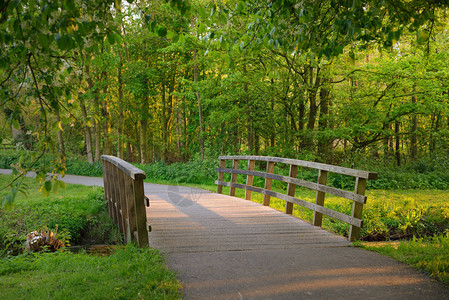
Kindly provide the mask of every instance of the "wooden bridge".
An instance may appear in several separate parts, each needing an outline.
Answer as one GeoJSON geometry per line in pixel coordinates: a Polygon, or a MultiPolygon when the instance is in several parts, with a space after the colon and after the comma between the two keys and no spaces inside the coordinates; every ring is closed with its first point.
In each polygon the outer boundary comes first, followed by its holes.
{"type": "MultiPolygon", "coordinates": [[[[350,247],[351,243],[347,239],[324,230],[290,215],[288,205],[286,214],[255,202],[193,188],[147,184],[142,184],[151,205],[145,211],[153,230],[149,234],[149,245],[165,252],[170,269],[176,270],[183,285],[186,299],[361,299],[449,299],[447,290],[410,268],[391,259],[358,248],[350,247]]],[[[237,166],[242,157],[220,157],[221,161],[232,160],[233,167],[228,169],[221,163],[218,172],[285,180],[294,185],[309,184],[293,179],[297,176],[274,177],[271,165],[265,172],[250,170],[258,157],[247,157],[249,170],[239,170],[237,166]]],[[[321,171],[317,187],[317,197],[320,202],[316,204],[318,213],[329,213],[321,208],[322,191],[329,192],[321,171]]],[[[227,185],[220,174],[218,184],[239,188],[252,186],[251,179],[243,186],[233,174],[227,185]]],[[[125,228],[130,221],[122,220],[125,235],[130,234],[129,240],[135,240],[140,235],[134,226],[134,231],[125,228]]],[[[264,189],[256,186],[252,190],[266,195],[281,196],[270,191],[270,183],[265,182],[264,189]]],[[[303,203],[293,199],[291,184],[285,197],[292,203],[303,203]]],[[[134,194],[143,205],[143,194],[139,192],[134,194]]],[[[355,195],[360,189],[360,180],[356,180],[355,195]]],[[[121,177],[117,171],[112,171],[116,179],[121,177]]],[[[123,193],[116,187],[115,193],[123,193]]],[[[350,196],[354,199],[360,196],[350,196]]]]}

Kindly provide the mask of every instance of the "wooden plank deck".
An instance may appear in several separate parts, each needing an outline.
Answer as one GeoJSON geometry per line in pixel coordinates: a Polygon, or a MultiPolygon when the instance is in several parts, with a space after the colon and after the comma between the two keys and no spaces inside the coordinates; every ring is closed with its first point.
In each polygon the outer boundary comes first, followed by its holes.
{"type": "Polygon", "coordinates": [[[413,269],[392,259],[354,247],[344,238],[333,234],[294,217],[250,201],[189,188],[145,184],[145,191],[151,204],[146,214],[153,230],[149,235],[150,245],[163,251],[166,255],[168,266],[178,273],[178,277],[183,285],[184,299],[385,299],[449,299],[449,293],[447,289],[413,269]]]}
{"type": "Polygon", "coordinates": [[[171,192],[169,186],[167,192],[162,191],[148,195],[151,204],[148,216],[152,229],[150,236],[150,245],[169,253],[176,252],[231,251],[258,250],[267,250],[317,246],[346,246],[350,244],[346,239],[321,229],[297,218],[279,212],[273,209],[250,201],[203,191],[196,189],[175,187],[171,192]]]}

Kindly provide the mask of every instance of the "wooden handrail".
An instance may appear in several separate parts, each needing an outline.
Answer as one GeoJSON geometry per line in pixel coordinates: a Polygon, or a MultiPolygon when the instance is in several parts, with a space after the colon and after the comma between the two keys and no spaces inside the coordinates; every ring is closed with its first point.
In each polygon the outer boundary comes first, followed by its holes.
{"type": "Polygon", "coordinates": [[[149,245],[146,212],[146,199],[144,192],[143,181],[146,177],[144,172],[123,160],[114,156],[102,155],[104,188],[105,192],[105,198],[108,202],[109,213],[115,224],[117,224],[127,243],[135,243],[140,247],[144,247],[149,245]]]}
{"type": "Polygon", "coordinates": [[[263,205],[269,206],[271,196],[286,201],[285,213],[292,214],[293,210],[293,203],[314,211],[313,218],[313,225],[321,227],[323,214],[347,223],[350,225],[349,240],[353,241],[359,238],[362,225],[362,214],[363,206],[368,198],[364,195],[366,186],[367,179],[374,180],[378,178],[377,173],[325,164],[286,158],[258,156],[219,156],[220,166],[217,170],[218,174],[217,187],[217,193],[222,193],[222,186],[230,187],[230,195],[234,197],[236,188],[245,189],[245,199],[251,200],[251,192],[257,192],[264,195],[263,205]],[[326,193],[335,195],[344,198],[354,201],[351,216],[324,207],[324,202],[326,193]],[[333,187],[327,185],[328,172],[355,177],[356,180],[354,192],[347,191],[333,187]],[[316,192],[315,204],[295,197],[295,191],[296,185],[317,191],[316,192]],[[297,178],[298,167],[304,167],[319,170],[318,178],[316,183],[297,178]],[[274,163],[282,163],[290,166],[289,176],[274,174],[274,163]],[[288,183],[286,194],[272,191],[272,180],[288,183]],[[264,188],[254,187],[253,182],[254,177],[266,178],[264,188]],[[267,167],[265,172],[259,171],[254,171],[254,166],[256,161],[267,163],[267,167]],[[240,160],[248,160],[248,169],[244,170],[238,169],[240,160]],[[237,175],[247,175],[246,184],[241,184],[237,183],[237,175]],[[230,169],[225,167],[225,160],[233,160],[233,167],[230,169]],[[224,181],[224,173],[231,173],[231,182],[224,181]]]}

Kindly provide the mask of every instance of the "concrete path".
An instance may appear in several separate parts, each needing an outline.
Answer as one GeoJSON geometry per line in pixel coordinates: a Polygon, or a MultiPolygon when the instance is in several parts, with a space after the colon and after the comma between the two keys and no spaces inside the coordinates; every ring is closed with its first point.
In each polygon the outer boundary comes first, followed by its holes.
{"type": "MultiPolygon", "coordinates": [[[[249,201],[192,188],[158,185],[145,183],[145,193],[150,199],[151,206],[146,212],[153,229],[150,235],[150,245],[165,252],[169,267],[178,273],[178,277],[183,284],[184,299],[449,299],[449,290],[413,269],[394,260],[375,253],[352,247],[346,239],[315,227],[299,219],[249,201]]],[[[92,185],[102,185],[102,179],[67,175],[62,179],[69,183],[92,185]]]]}

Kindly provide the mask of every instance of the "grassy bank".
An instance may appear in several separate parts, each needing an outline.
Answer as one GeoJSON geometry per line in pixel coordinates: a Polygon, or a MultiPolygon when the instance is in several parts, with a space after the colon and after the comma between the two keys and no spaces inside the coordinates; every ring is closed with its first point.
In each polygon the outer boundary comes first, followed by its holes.
{"type": "Polygon", "coordinates": [[[173,273],[167,270],[158,251],[148,248],[140,249],[130,245],[123,248],[119,248],[111,255],[98,257],[84,253],[59,252],[55,253],[27,254],[0,259],[0,299],[6,299],[181,299],[179,292],[180,285],[173,273]]]}
{"type": "MultiPolygon", "coordinates": [[[[16,254],[20,252],[26,239],[26,235],[32,231],[39,231],[47,229],[54,231],[58,228],[58,236],[71,244],[89,243],[110,244],[120,242],[121,237],[108,215],[106,204],[104,200],[103,189],[98,187],[88,187],[77,185],[68,185],[64,188],[60,188],[57,193],[52,192],[47,197],[39,190],[39,186],[35,179],[26,177],[24,183],[28,188],[28,196],[18,193],[14,203],[14,207],[10,209],[0,209],[0,256],[16,254]]],[[[6,185],[9,180],[9,176],[0,176],[0,186],[6,185]]],[[[7,189],[0,191],[0,197],[8,193],[7,189]]]]}
{"type": "Polygon", "coordinates": [[[384,242],[358,242],[356,245],[368,250],[377,252],[381,254],[389,256],[404,263],[408,264],[418,269],[424,273],[441,282],[449,287],[449,233],[442,235],[437,235],[433,237],[419,238],[413,238],[408,241],[384,242]]]}
{"type": "MultiPolygon", "coordinates": [[[[59,189],[57,194],[52,193],[47,197],[39,191],[37,182],[31,178],[26,178],[24,183],[28,186],[28,198],[19,193],[12,209],[0,208],[0,299],[111,299],[115,298],[126,299],[178,299],[182,297],[179,293],[180,285],[173,272],[168,270],[158,250],[154,249],[139,249],[133,246],[121,247],[121,237],[108,215],[102,187],[88,187],[68,184],[64,189],[59,189]],[[58,237],[70,245],[97,244],[112,244],[112,255],[96,256],[85,252],[73,253],[66,249],[53,253],[22,253],[28,232],[49,229],[55,231],[58,227],[58,237]]],[[[0,186],[8,183],[8,176],[0,176],[0,186]]],[[[0,197],[9,192],[5,190],[0,192],[0,197]]]]}

